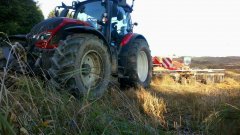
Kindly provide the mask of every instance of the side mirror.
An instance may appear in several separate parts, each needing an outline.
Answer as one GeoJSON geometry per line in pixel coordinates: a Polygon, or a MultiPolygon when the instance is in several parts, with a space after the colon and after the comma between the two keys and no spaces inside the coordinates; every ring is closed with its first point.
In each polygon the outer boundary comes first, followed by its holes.
{"type": "Polygon", "coordinates": [[[132,32],[134,27],[134,26],[138,26],[138,23],[136,22],[132,24],[131,28],[126,31],[131,32],[132,32]]]}
{"type": "Polygon", "coordinates": [[[134,25],[132,26],[138,26],[138,23],[136,22],[132,24],[134,25]]]}
{"type": "Polygon", "coordinates": [[[56,7],[54,13],[55,17],[58,17],[59,15],[59,9],[58,11],[59,7],[56,7]]]}

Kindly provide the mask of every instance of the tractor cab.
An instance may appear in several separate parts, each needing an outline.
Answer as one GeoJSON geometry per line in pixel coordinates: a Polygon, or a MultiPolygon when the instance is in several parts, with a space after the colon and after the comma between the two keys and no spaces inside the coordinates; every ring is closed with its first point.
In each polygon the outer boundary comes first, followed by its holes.
{"type": "Polygon", "coordinates": [[[62,6],[57,6],[55,10],[55,16],[58,17],[66,17],[71,18],[85,22],[86,22],[93,28],[97,30],[103,34],[109,43],[116,45],[117,44],[119,45],[124,36],[130,32],[132,32],[132,23],[130,14],[132,11],[132,7],[127,4],[125,0],[89,0],[85,1],[76,1],[72,2],[72,6],[67,6],[63,3],[62,2],[62,6]]]}

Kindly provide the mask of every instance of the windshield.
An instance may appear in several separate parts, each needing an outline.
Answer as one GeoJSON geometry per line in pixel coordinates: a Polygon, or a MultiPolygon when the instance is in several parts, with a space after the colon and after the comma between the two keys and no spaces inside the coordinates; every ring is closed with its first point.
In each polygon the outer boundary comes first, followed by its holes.
{"type": "Polygon", "coordinates": [[[101,20],[102,18],[103,13],[105,13],[105,9],[103,5],[102,7],[101,1],[97,1],[97,2],[86,3],[86,4],[80,6],[77,10],[75,14],[75,17],[74,18],[82,21],[86,21],[89,22],[95,26],[97,26],[97,20],[101,20]]]}
{"type": "Polygon", "coordinates": [[[131,29],[132,21],[131,23],[131,18],[129,13],[124,13],[123,18],[122,20],[118,20],[117,17],[113,17],[111,21],[112,21],[112,24],[116,23],[115,24],[117,25],[114,25],[117,30],[118,34],[123,35],[127,34],[128,33],[127,31],[131,29]]]}

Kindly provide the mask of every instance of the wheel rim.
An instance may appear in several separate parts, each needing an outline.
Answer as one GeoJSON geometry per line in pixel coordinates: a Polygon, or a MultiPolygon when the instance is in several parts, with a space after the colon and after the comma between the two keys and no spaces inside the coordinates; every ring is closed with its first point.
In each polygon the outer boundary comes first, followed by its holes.
{"type": "Polygon", "coordinates": [[[96,88],[99,84],[101,79],[102,79],[103,69],[102,64],[102,60],[99,54],[95,51],[89,51],[84,55],[80,66],[81,70],[80,76],[84,86],[88,89],[92,89],[96,88]]]}
{"type": "Polygon", "coordinates": [[[137,70],[138,76],[141,82],[143,82],[147,79],[149,67],[148,66],[148,61],[147,54],[143,51],[142,51],[138,54],[137,63],[137,70]]]}

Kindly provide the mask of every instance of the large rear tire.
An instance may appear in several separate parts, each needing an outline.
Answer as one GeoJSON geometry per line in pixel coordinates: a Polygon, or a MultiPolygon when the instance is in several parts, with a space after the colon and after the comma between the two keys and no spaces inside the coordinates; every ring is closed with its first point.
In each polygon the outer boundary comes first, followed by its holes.
{"type": "Polygon", "coordinates": [[[74,95],[78,97],[83,96],[88,94],[92,97],[101,97],[108,86],[110,78],[111,72],[110,54],[109,53],[106,45],[97,37],[91,34],[80,34],[71,36],[65,40],[62,44],[60,44],[52,58],[52,65],[50,69],[49,68],[49,73],[52,79],[51,79],[54,84],[58,84],[61,88],[67,89],[69,91],[74,95]]]}
{"type": "Polygon", "coordinates": [[[136,40],[132,42],[133,43],[125,47],[124,51],[120,54],[121,63],[122,63],[125,69],[125,71],[124,76],[128,76],[125,78],[121,78],[120,81],[121,86],[125,87],[127,86],[131,86],[136,87],[140,86],[145,88],[150,86],[151,81],[152,77],[152,61],[151,52],[149,48],[148,44],[145,40],[141,39],[136,39],[136,40]]]}

